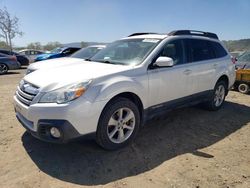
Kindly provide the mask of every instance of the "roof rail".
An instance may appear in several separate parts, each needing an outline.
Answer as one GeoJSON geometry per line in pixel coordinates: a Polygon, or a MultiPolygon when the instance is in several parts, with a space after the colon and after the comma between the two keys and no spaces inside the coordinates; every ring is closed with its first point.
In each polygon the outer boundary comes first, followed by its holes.
{"type": "Polygon", "coordinates": [[[129,37],[141,35],[153,34],[157,34],[158,33],[148,32],[142,32],[140,33],[134,33],[128,36],[129,37]]]}
{"type": "Polygon", "coordinates": [[[177,31],[173,31],[167,34],[171,36],[180,35],[190,35],[201,36],[217,39],[219,39],[217,35],[214,33],[201,31],[191,30],[175,30],[177,31]]]}

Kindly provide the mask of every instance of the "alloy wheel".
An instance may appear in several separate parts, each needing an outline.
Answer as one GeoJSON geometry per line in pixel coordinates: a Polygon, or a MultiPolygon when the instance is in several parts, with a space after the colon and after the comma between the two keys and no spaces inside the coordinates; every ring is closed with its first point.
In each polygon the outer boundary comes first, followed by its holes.
{"type": "Polygon", "coordinates": [[[108,123],[107,129],[107,133],[110,140],[111,141],[114,143],[122,143],[126,141],[132,134],[134,130],[135,126],[135,115],[131,109],[127,108],[120,108],[113,113],[108,123]]]}

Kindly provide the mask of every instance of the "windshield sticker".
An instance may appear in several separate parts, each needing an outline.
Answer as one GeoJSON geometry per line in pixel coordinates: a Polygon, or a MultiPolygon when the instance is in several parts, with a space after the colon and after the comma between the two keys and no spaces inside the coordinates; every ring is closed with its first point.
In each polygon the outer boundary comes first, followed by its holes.
{"type": "Polygon", "coordinates": [[[145,39],[141,42],[147,42],[156,43],[160,40],[156,39],[145,39]]]}

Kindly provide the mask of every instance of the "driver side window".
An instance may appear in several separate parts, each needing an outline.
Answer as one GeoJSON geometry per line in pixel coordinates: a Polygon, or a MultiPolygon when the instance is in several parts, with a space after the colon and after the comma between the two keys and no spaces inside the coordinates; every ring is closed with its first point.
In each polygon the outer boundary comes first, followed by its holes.
{"type": "Polygon", "coordinates": [[[184,62],[183,44],[182,40],[174,40],[176,41],[172,41],[166,44],[163,48],[160,54],[160,56],[167,57],[169,57],[173,59],[174,63],[174,65],[183,64],[184,62]]]}

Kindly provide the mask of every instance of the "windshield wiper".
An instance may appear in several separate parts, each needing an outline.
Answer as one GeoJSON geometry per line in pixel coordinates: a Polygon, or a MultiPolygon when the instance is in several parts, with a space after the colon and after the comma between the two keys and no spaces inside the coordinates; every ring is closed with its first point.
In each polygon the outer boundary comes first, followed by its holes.
{"type": "Polygon", "coordinates": [[[117,64],[122,65],[127,65],[125,63],[117,62],[113,62],[106,60],[97,60],[97,62],[109,64],[119,65],[117,64]]]}
{"type": "Polygon", "coordinates": [[[85,58],[87,59],[83,59],[86,61],[93,61],[89,58],[85,58]]]}

